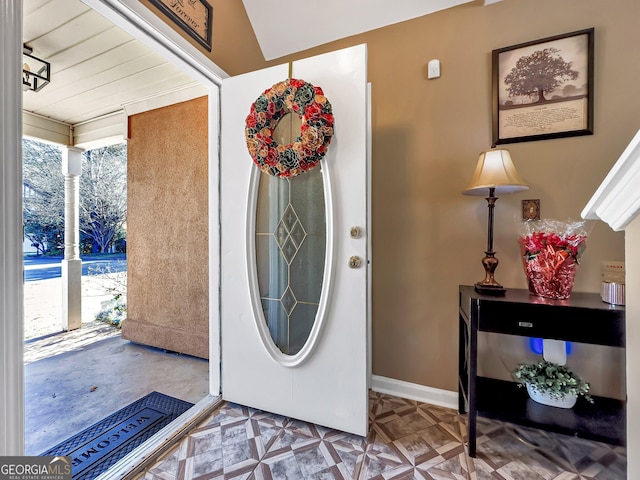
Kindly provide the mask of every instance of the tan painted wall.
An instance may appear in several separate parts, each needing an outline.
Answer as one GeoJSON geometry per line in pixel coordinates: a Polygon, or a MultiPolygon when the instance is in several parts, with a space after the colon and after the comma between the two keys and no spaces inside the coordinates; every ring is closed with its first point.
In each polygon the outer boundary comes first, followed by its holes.
{"type": "MultiPolygon", "coordinates": [[[[519,172],[531,187],[529,191],[500,198],[497,205],[495,246],[501,262],[496,276],[505,286],[525,288],[515,231],[522,198],[540,198],[543,218],[579,217],[581,210],[640,125],[639,102],[640,87],[630,86],[631,91],[620,91],[620,75],[640,75],[640,58],[632,54],[630,41],[640,41],[640,36],[629,17],[631,8],[639,12],[634,0],[608,3],[606,15],[598,14],[603,3],[595,1],[564,2],[507,0],[494,5],[457,8],[380,30],[367,37],[374,102],[373,203],[374,293],[373,369],[376,374],[450,390],[456,390],[457,346],[457,284],[470,284],[482,278],[481,259],[486,240],[487,207],[484,200],[459,194],[472,175],[478,153],[491,145],[491,49],[590,27],[596,27],[595,132],[594,136],[521,143],[509,147],[519,172]],[[431,57],[442,61],[442,78],[435,80],[424,80],[424,66],[431,57]]],[[[579,291],[599,291],[599,269],[601,260],[624,260],[623,236],[600,223],[594,230],[574,287],[579,291]]],[[[608,370],[599,362],[580,370],[593,384],[595,393],[611,389],[619,396],[622,367],[612,362],[608,370]]],[[[502,368],[500,358],[503,349],[493,348],[481,361],[495,363],[494,376],[506,376],[512,363],[502,368]]],[[[588,360],[588,354],[575,353],[588,360]]]]}
{"type": "MultiPolygon", "coordinates": [[[[378,375],[449,390],[456,390],[457,348],[457,285],[473,283],[484,276],[480,262],[486,242],[486,203],[481,198],[464,196],[460,193],[472,175],[479,152],[491,146],[491,51],[501,47],[595,26],[595,134],[591,136],[521,143],[509,146],[518,171],[531,187],[527,192],[501,197],[497,203],[495,245],[500,263],[496,276],[506,287],[526,287],[518,255],[516,225],[523,198],[540,198],[543,218],[578,218],[582,209],[640,125],[640,67],[640,30],[636,25],[640,12],[638,0],[505,0],[485,7],[479,1],[349,38],[268,63],[262,60],[245,13],[229,12],[220,0],[214,2],[214,45],[211,58],[228,73],[236,74],[361,43],[368,43],[368,75],[373,87],[373,255],[375,267],[373,281],[373,372],[378,375]],[[426,81],[426,62],[433,57],[442,61],[442,78],[426,81]],[[215,43],[218,29],[232,32],[233,40],[215,43]]],[[[623,233],[614,233],[601,222],[594,227],[576,282],[575,291],[599,291],[599,269],[602,260],[624,260],[623,233]]],[[[620,352],[593,353],[583,349],[576,357],[592,364],[581,367],[597,393],[604,390],[623,395],[620,352]]],[[[497,351],[514,348],[506,338],[493,349],[489,340],[486,358],[496,376],[509,375],[497,351]]],[[[339,117],[336,121],[336,133],[339,137],[339,117]]]]}
{"type": "Polygon", "coordinates": [[[208,204],[207,97],[202,98],[132,116],[129,120],[128,167],[128,306],[127,319],[123,327],[123,337],[133,341],[208,359],[208,204]]]}
{"type": "Polygon", "coordinates": [[[263,66],[264,60],[244,7],[241,0],[207,0],[213,8],[213,48],[211,54],[196,41],[187,35],[175,24],[167,19],[166,15],[149,0],[140,0],[141,3],[154,12],[195,47],[212,58],[215,63],[231,75],[236,74],[241,71],[250,71],[263,66]],[[256,67],[246,67],[249,65],[259,65],[256,67]]]}

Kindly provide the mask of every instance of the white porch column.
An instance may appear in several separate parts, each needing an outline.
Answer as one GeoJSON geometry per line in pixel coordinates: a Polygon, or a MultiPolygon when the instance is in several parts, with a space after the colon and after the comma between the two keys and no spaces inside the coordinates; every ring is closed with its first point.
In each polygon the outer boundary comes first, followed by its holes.
{"type": "Polygon", "coordinates": [[[82,262],[79,247],[80,240],[79,229],[79,183],[81,172],[81,155],[83,150],[73,147],[64,147],[62,154],[62,172],[64,176],[65,188],[65,213],[64,256],[62,263],[63,296],[62,307],[62,329],[68,331],[80,328],[82,323],[81,312],[81,298],[82,262]]]}
{"type": "Polygon", "coordinates": [[[21,117],[22,103],[21,79],[22,61],[22,0],[1,0],[0,5],[0,214],[0,309],[0,456],[22,455],[24,451],[24,410],[23,405],[24,391],[22,347],[23,343],[23,284],[22,241],[22,151],[21,143],[22,131],[21,117]]]}

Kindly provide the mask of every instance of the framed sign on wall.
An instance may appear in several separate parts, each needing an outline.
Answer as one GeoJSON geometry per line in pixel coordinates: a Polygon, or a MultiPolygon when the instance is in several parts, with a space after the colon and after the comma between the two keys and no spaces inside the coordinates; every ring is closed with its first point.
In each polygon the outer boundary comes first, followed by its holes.
{"type": "Polygon", "coordinates": [[[150,0],[152,4],[156,6],[178,26],[201,45],[210,52],[212,48],[212,33],[213,9],[206,0],[150,0]]]}
{"type": "Polygon", "coordinates": [[[593,134],[593,61],[594,29],[592,28],[493,50],[492,55],[493,76],[492,80],[493,94],[493,145],[500,144],[593,134]]]}

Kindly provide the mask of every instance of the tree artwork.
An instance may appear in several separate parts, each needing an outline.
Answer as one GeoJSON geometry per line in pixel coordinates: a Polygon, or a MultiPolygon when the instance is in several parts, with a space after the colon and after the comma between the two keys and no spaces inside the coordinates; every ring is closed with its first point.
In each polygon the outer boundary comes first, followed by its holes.
{"type": "Polygon", "coordinates": [[[527,96],[533,100],[537,98],[537,103],[547,102],[545,95],[551,92],[569,80],[575,80],[578,76],[578,72],[572,69],[572,62],[565,61],[560,55],[560,50],[553,48],[547,48],[533,52],[531,55],[520,57],[517,61],[515,66],[503,79],[510,97],[519,96],[527,96]]]}

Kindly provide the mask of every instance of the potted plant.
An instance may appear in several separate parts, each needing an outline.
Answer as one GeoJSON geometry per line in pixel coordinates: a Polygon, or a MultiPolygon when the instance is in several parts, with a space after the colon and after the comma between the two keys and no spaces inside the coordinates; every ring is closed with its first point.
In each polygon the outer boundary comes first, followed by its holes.
{"type": "Polygon", "coordinates": [[[575,404],[578,396],[583,396],[588,402],[594,403],[589,393],[589,384],[565,366],[543,360],[537,363],[520,364],[514,371],[514,375],[519,382],[519,386],[526,386],[530,397],[535,401],[541,404],[563,408],[572,408],[575,404]]]}

